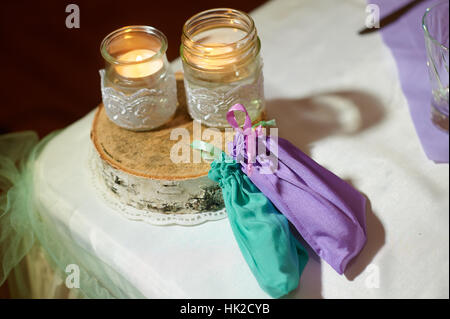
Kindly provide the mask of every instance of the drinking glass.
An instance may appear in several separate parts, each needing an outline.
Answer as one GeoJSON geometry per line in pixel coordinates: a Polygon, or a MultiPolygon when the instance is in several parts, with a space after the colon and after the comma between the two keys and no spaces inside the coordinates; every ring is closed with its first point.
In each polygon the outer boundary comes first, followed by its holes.
{"type": "Polygon", "coordinates": [[[427,63],[431,85],[432,92],[431,109],[431,118],[433,123],[439,128],[447,132],[449,129],[449,1],[447,0],[438,3],[432,7],[427,9],[423,17],[422,26],[424,31],[427,56],[427,63]]]}

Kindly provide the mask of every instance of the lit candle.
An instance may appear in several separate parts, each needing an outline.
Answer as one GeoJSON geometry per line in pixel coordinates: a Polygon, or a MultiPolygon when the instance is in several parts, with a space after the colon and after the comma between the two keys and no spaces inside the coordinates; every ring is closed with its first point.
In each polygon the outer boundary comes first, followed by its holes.
{"type": "MultiPolygon", "coordinates": [[[[159,71],[163,66],[163,61],[160,59],[156,59],[145,62],[126,65],[120,65],[115,68],[117,72],[122,76],[128,78],[141,78],[149,76],[159,71]]],[[[118,59],[119,62],[137,62],[144,61],[150,58],[156,54],[156,52],[152,50],[146,49],[136,49],[119,56],[118,59]]]]}
{"type": "Polygon", "coordinates": [[[114,123],[123,128],[135,131],[144,131],[154,129],[163,125],[171,119],[177,108],[177,100],[176,81],[166,57],[167,40],[164,34],[155,28],[147,26],[128,26],[114,31],[105,37],[101,45],[101,53],[105,60],[105,69],[101,71],[101,87],[103,104],[110,120],[114,123]]]}
{"type": "MultiPolygon", "coordinates": [[[[184,74],[184,80],[188,109],[192,118],[202,121],[202,124],[212,127],[228,127],[227,114],[229,108],[237,103],[244,104],[253,122],[261,119],[265,106],[262,67],[262,60],[260,56],[260,43],[253,20],[245,13],[237,10],[220,8],[204,11],[190,18],[183,27],[182,44],[181,49],[184,74]]],[[[239,117],[238,122],[244,119],[239,117]]]]}
{"type": "Polygon", "coordinates": [[[237,28],[227,27],[220,27],[218,28],[210,29],[197,34],[193,37],[193,41],[203,45],[216,45],[231,44],[236,42],[244,38],[248,34],[242,30],[237,28]]]}
{"type": "Polygon", "coordinates": [[[201,58],[193,57],[193,61],[204,68],[213,70],[217,69],[221,69],[236,62],[236,57],[232,55],[228,57],[217,59],[216,57],[220,55],[228,55],[233,52],[234,49],[228,45],[238,41],[244,38],[246,34],[245,31],[235,28],[216,28],[205,31],[198,34],[193,37],[193,41],[203,46],[204,54],[201,58]]]}

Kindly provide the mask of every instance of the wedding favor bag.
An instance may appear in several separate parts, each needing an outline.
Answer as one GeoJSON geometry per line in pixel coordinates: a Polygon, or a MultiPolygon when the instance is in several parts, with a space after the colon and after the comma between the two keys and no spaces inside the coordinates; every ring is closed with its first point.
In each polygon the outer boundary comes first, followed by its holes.
{"type": "Polygon", "coordinates": [[[267,136],[262,136],[258,129],[251,129],[251,123],[245,108],[238,104],[229,109],[228,120],[237,132],[230,150],[234,159],[242,155],[241,167],[255,186],[269,198],[273,204],[295,227],[301,235],[317,254],[332,266],[338,273],[342,274],[348,264],[362,249],[366,241],[365,207],[366,203],[365,198],[349,184],[315,162],[288,141],[281,138],[273,139],[267,136]],[[264,144],[268,152],[276,150],[276,144],[278,145],[276,154],[277,162],[273,163],[266,154],[257,155],[249,153],[249,146],[255,145],[255,140],[250,141],[251,137],[258,140],[260,144],[264,144]],[[234,111],[242,111],[246,113],[247,119],[242,130],[238,127],[234,115],[234,111]],[[269,174],[267,167],[276,165],[269,174]]]}
{"type": "MultiPolygon", "coordinates": [[[[212,180],[217,181],[222,189],[224,201],[232,231],[243,255],[252,272],[261,288],[274,298],[280,297],[297,288],[302,271],[307,262],[308,258],[306,250],[290,233],[288,221],[257,188],[242,171],[239,164],[221,152],[220,156],[212,164],[208,175],[212,180]]],[[[210,144],[194,141],[193,148],[206,150],[212,147],[210,144]]]]}

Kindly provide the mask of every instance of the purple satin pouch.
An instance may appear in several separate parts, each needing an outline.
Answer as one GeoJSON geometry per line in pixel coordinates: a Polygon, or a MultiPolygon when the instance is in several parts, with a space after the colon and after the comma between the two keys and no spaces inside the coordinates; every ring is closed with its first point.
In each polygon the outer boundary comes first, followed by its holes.
{"type": "MultiPolygon", "coordinates": [[[[366,223],[365,219],[366,201],[365,197],[356,190],[352,186],[317,163],[288,141],[279,137],[271,141],[271,137],[259,136],[258,139],[263,142],[270,152],[271,144],[278,142],[277,158],[278,162],[276,167],[271,174],[262,168],[268,163],[264,158],[265,156],[243,154],[242,169],[261,192],[265,194],[278,209],[293,225],[314,251],[340,274],[344,273],[348,264],[362,249],[366,241],[366,223]],[[254,158],[254,164],[250,166],[247,161],[249,156],[254,158]],[[251,166],[251,173],[247,172],[251,166]]],[[[236,157],[239,152],[247,152],[247,139],[249,130],[243,130],[239,129],[230,150],[230,155],[236,157]]],[[[238,110],[243,111],[240,107],[236,107],[229,112],[238,110]]]]}
{"type": "MultiPolygon", "coordinates": [[[[272,202],[279,210],[293,225],[315,252],[341,274],[345,271],[347,265],[362,249],[366,241],[366,231],[365,212],[366,202],[365,198],[349,184],[318,164],[285,139],[278,138],[278,169],[272,174],[260,174],[260,166],[255,165],[252,173],[249,178],[272,202]]],[[[244,165],[243,170],[247,172],[244,165]]]]}

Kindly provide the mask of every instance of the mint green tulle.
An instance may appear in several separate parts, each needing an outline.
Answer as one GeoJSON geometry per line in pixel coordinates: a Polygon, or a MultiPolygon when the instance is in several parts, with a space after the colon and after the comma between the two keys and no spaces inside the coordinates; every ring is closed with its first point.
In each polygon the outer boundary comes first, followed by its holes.
{"type": "MultiPolygon", "coordinates": [[[[220,158],[215,160],[212,164],[208,175],[210,179],[218,182],[222,189],[225,204],[230,224],[236,240],[245,259],[261,288],[274,298],[280,297],[297,288],[301,274],[308,260],[308,256],[305,249],[290,232],[287,219],[281,214],[277,210],[270,201],[250,180],[241,170],[241,166],[221,152],[220,158]]],[[[202,149],[206,145],[195,142],[193,146],[202,149]]]]}
{"type": "Polygon", "coordinates": [[[77,296],[85,298],[143,298],[143,295],[118,273],[90,252],[77,244],[72,238],[70,234],[58,229],[52,220],[48,218],[44,208],[38,206],[36,198],[39,193],[39,186],[33,183],[34,164],[40,153],[47,143],[56,134],[52,134],[39,142],[37,135],[33,132],[22,132],[0,136],[0,286],[4,283],[8,276],[19,278],[19,285],[14,285],[17,290],[14,295],[26,298],[30,297],[29,286],[24,283],[27,277],[17,271],[24,258],[33,247],[39,247],[44,251],[46,259],[54,271],[64,280],[67,276],[66,269],[67,265],[78,265],[80,272],[80,287],[71,289],[77,289],[77,296]]]}

